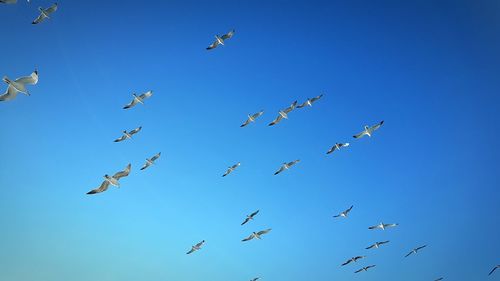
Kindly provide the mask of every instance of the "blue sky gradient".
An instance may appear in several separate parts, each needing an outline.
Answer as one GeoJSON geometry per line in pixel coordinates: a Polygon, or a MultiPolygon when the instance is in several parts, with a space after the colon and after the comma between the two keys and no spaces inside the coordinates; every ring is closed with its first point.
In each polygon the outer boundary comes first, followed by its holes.
{"type": "Polygon", "coordinates": [[[0,5],[3,38],[0,74],[15,78],[39,69],[40,83],[30,88],[32,96],[20,95],[13,101],[0,104],[0,118],[3,122],[0,141],[0,280],[20,281],[247,280],[260,275],[263,280],[433,280],[441,276],[448,280],[497,280],[500,275],[486,275],[499,262],[499,160],[500,44],[500,1],[59,1],[59,9],[49,20],[33,27],[30,23],[37,15],[37,5],[48,6],[53,2],[33,0],[31,5],[20,0],[17,5],[0,5]],[[132,173],[121,181],[122,188],[89,197],[85,193],[101,184],[102,176],[122,169],[132,162],[132,173]],[[322,92],[326,95],[312,107],[291,112],[290,118],[271,128],[266,125],[294,100],[303,101],[322,92]],[[128,111],[121,108],[131,100],[131,94],[154,90],[154,97],[128,111]],[[206,52],[214,36],[235,28],[236,34],[224,46],[206,52]],[[384,119],[386,124],[369,139],[352,140],[352,135],[384,119]],[[128,130],[144,126],[131,142],[113,143],[122,130],[128,130]],[[274,229],[260,241],[241,242],[251,231],[274,229]],[[400,222],[400,227],[383,232],[366,229],[380,222],[400,222]],[[300,164],[277,176],[272,176],[282,162],[301,158],[300,164]],[[138,171],[144,160],[161,151],[163,156],[148,170],[138,171]],[[335,142],[349,141],[352,146],[330,155],[324,154],[335,142]],[[248,113],[266,111],[256,123],[240,128],[248,113]],[[331,216],[354,204],[350,218],[336,221],[331,216]],[[203,238],[207,241],[203,249],[189,256],[184,253],[203,238]],[[363,248],[381,240],[392,240],[385,248],[367,251],[363,248]],[[354,265],[339,265],[356,254],[368,257],[354,265]],[[239,161],[242,166],[226,178],[221,177],[227,167],[239,161]],[[256,220],[240,227],[245,215],[260,209],[256,220]],[[402,258],[411,249],[422,244],[430,245],[417,255],[402,258]],[[355,270],[370,263],[378,266],[368,272],[353,274],[355,270]]]}

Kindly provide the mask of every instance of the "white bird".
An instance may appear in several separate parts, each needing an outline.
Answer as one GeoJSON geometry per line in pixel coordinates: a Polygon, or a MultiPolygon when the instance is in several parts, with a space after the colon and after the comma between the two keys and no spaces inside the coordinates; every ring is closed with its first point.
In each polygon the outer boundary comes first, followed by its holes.
{"type": "Polygon", "coordinates": [[[248,114],[248,119],[241,125],[240,126],[240,127],[244,127],[253,122],[265,112],[262,109],[261,111],[256,113],[252,115],[248,114]]]}
{"type": "Polygon", "coordinates": [[[367,135],[370,137],[372,136],[373,132],[381,127],[384,122],[385,121],[381,121],[381,122],[377,124],[370,127],[366,125],[364,127],[364,131],[358,134],[353,136],[355,138],[360,138],[366,135],[367,135]]]}
{"type": "Polygon", "coordinates": [[[143,170],[154,164],[154,160],[155,161],[160,157],[161,153],[160,151],[159,153],[155,155],[151,158],[150,159],[146,159],[146,163],[142,166],[140,170],[143,170]]]}
{"type": "Polygon", "coordinates": [[[0,3],[9,4],[16,4],[17,2],[17,0],[0,0],[0,3]]]}
{"type": "Polygon", "coordinates": [[[312,107],[312,104],[318,100],[324,95],[322,94],[321,94],[318,96],[313,98],[309,98],[303,103],[297,106],[297,108],[302,108],[306,106],[308,106],[312,107]]]}
{"type": "Polygon", "coordinates": [[[365,249],[369,249],[376,248],[378,249],[381,245],[391,242],[389,241],[383,241],[379,242],[376,242],[365,249]]]}
{"type": "Polygon", "coordinates": [[[259,210],[258,210],[254,212],[249,215],[247,215],[246,219],[240,224],[243,225],[250,221],[251,220],[253,220],[255,215],[257,215],[259,212],[259,210]]]}
{"type": "Polygon", "coordinates": [[[349,143],[337,143],[329,149],[326,154],[329,154],[335,151],[335,150],[339,150],[343,147],[345,147],[349,146],[349,143]]]}
{"type": "Polygon", "coordinates": [[[254,232],[249,236],[248,237],[243,239],[242,242],[251,240],[255,238],[257,239],[261,239],[261,235],[267,234],[267,233],[271,231],[271,229],[265,229],[267,230],[263,230],[258,232],[254,232]]]}
{"type": "Polygon", "coordinates": [[[373,230],[374,229],[380,229],[385,230],[386,228],[395,227],[399,225],[398,223],[389,224],[385,224],[381,222],[380,224],[374,226],[370,226],[369,229],[373,230]]]}
{"type": "Polygon", "coordinates": [[[364,271],[369,271],[367,270],[374,267],[377,265],[369,265],[371,266],[364,267],[354,272],[354,273],[358,273],[364,271]]]}
{"type": "Polygon", "coordinates": [[[346,210],[342,212],[337,215],[332,216],[336,218],[339,217],[347,218],[348,215],[351,210],[352,210],[353,206],[353,204],[351,207],[346,210]]]}
{"type": "Polygon", "coordinates": [[[357,257],[352,257],[352,258],[347,260],[347,261],[340,265],[343,266],[344,266],[352,262],[356,262],[360,259],[362,259],[366,257],[367,256],[355,256],[357,257]]]}
{"type": "Polygon", "coordinates": [[[298,160],[295,160],[291,162],[286,163],[286,162],[283,163],[279,170],[274,173],[274,175],[276,175],[286,170],[287,170],[294,165],[300,161],[300,159],[296,159],[298,160]]]}
{"type": "Polygon", "coordinates": [[[488,275],[494,274],[492,273],[495,272],[496,269],[499,268],[500,268],[500,265],[495,266],[493,269],[492,269],[488,275]]]}
{"type": "Polygon", "coordinates": [[[30,97],[30,94],[26,87],[28,84],[32,85],[36,85],[38,82],[38,71],[34,70],[30,76],[22,77],[18,78],[13,81],[6,76],[3,77],[3,81],[8,84],[7,90],[4,94],[0,95],[0,101],[7,101],[12,100],[16,97],[19,92],[24,94],[30,97]]]}
{"type": "Polygon", "coordinates": [[[426,247],[428,245],[425,245],[418,247],[411,250],[405,257],[407,257],[414,253],[416,254],[418,251],[426,247]]]}
{"type": "Polygon", "coordinates": [[[123,177],[124,177],[128,176],[131,170],[131,164],[128,164],[124,170],[116,173],[112,176],[107,175],[104,175],[104,179],[105,179],[99,187],[88,192],[87,194],[95,194],[103,192],[107,190],[110,184],[117,187],[120,187],[119,179],[123,177]]]}
{"type": "Polygon", "coordinates": [[[134,99],[128,104],[123,107],[123,109],[128,109],[134,107],[136,104],[141,103],[139,104],[144,104],[144,100],[152,96],[153,95],[153,91],[150,90],[145,93],[138,96],[135,94],[133,94],[134,99]]]}
{"type": "Polygon", "coordinates": [[[276,119],[271,122],[268,126],[272,126],[280,122],[283,118],[288,119],[288,113],[289,113],[293,110],[294,110],[297,104],[297,101],[294,101],[288,108],[281,110],[278,112],[279,114],[276,119]]]}
{"type": "Polygon", "coordinates": [[[45,20],[46,18],[50,18],[50,15],[56,11],[57,11],[58,5],[59,4],[55,3],[53,5],[48,8],[44,9],[40,7],[37,9],[40,11],[40,15],[31,23],[33,24],[37,24],[45,20]]]}
{"type": "Polygon", "coordinates": [[[232,172],[237,168],[240,166],[240,162],[237,163],[232,166],[228,167],[227,171],[221,176],[224,177],[228,175],[232,172]]]}
{"type": "Polygon", "coordinates": [[[191,250],[190,250],[185,254],[190,254],[201,249],[202,245],[203,246],[205,242],[205,240],[202,240],[202,241],[193,246],[192,246],[191,250]]]}
{"type": "Polygon", "coordinates": [[[142,128],[142,126],[139,127],[128,132],[125,130],[123,131],[123,135],[119,138],[115,139],[114,142],[119,142],[123,141],[127,139],[131,139],[133,135],[139,132],[142,128]]]}
{"type": "Polygon", "coordinates": [[[232,38],[235,32],[234,28],[233,30],[229,31],[228,33],[221,36],[215,35],[216,40],[208,47],[205,49],[210,50],[216,48],[219,44],[222,45],[224,45],[224,41],[228,39],[232,38]]]}

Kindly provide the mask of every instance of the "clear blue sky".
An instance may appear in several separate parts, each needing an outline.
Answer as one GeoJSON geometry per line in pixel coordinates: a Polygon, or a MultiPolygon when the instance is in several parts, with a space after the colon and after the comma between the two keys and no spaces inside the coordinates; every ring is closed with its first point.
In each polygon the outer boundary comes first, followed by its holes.
{"type": "Polygon", "coordinates": [[[500,18],[500,2],[494,1],[59,1],[59,9],[49,21],[36,26],[30,24],[37,14],[36,6],[49,6],[53,2],[32,0],[32,5],[20,0],[17,5],[0,5],[2,33],[0,74],[13,78],[29,74],[35,66],[39,69],[40,83],[31,88],[31,96],[0,104],[1,133],[0,142],[0,280],[17,281],[248,280],[259,275],[264,280],[396,280],[415,281],[436,279],[473,281],[500,279],[500,273],[487,277],[488,271],[500,262],[499,187],[500,18]],[[129,162],[133,164],[130,176],[121,180],[122,186],[91,197],[84,194],[101,183],[103,175],[123,169],[129,162]],[[312,107],[290,113],[290,118],[271,128],[266,125],[289,103],[315,96],[324,90],[325,96],[312,107]],[[352,140],[352,134],[383,119],[386,124],[370,139],[352,140]],[[226,45],[209,52],[205,50],[215,36],[234,28],[237,33],[226,45]],[[152,90],[154,97],[128,111],[122,109],[134,93],[152,90]],[[112,143],[123,131],[142,125],[143,129],[132,142],[112,143]],[[260,241],[240,242],[249,233],[270,227],[274,230],[260,241]],[[369,231],[366,227],[381,222],[400,222],[400,227],[386,231],[369,231]],[[288,172],[272,176],[283,161],[303,160],[288,172]],[[144,159],[162,151],[156,166],[139,172],[144,159]],[[248,113],[266,111],[256,123],[240,128],[248,113]],[[332,143],[350,141],[351,147],[326,156],[332,143]],[[340,264],[354,255],[368,255],[364,261],[340,268],[340,264]],[[348,220],[334,220],[331,216],[354,204],[348,220]],[[203,249],[189,256],[184,253],[203,238],[208,242],[203,249]],[[364,249],[374,241],[391,240],[387,246],[370,252],[364,249]],[[254,222],[239,226],[245,215],[260,208],[254,222]],[[430,245],[416,256],[402,257],[411,249],[422,244],[430,245]],[[227,167],[239,161],[241,165],[232,175],[221,177],[227,167]],[[374,263],[378,267],[355,275],[353,270],[374,263]]]}

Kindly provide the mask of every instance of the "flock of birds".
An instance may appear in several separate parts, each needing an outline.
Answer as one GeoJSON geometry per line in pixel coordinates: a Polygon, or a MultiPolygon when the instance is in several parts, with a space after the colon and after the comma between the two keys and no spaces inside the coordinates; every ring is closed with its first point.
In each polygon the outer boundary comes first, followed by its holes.
{"type": "MultiPolygon", "coordinates": [[[[7,85],[6,92],[0,96],[0,101],[11,101],[20,93],[30,96],[27,85],[36,85],[38,82],[38,70],[35,69],[29,76],[21,77],[13,80],[4,75],[3,80],[7,85]]],[[[128,176],[131,171],[132,165],[129,163],[124,170],[116,172],[112,177],[107,174],[104,175],[104,180],[99,187],[98,187],[86,193],[90,195],[101,193],[107,190],[110,185],[120,188],[120,179],[128,176]]],[[[323,98],[323,93],[317,96],[308,99],[298,106],[296,100],[288,107],[279,111],[277,117],[267,126],[274,126],[284,119],[288,119],[288,115],[297,108],[312,107],[314,103],[323,98]]],[[[38,24],[51,17],[49,16],[57,11],[57,2],[48,8],[38,8],[40,14],[31,24],[38,24]]],[[[126,110],[143,103],[154,94],[151,90],[139,95],[133,94],[133,98],[131,102],[122,108],[126,110]]],[[[215,35],[215,41],[206,48],[208,50],[213,50],[235,35],[234,29],[223,35],[215,35]]],[[[364,130],[352,137],[358,139],[366,136],[371,137],[375,131],[379,129],[385,122],[383,121],[371,126],[364,126],[364,130]]],[[[142,126],[129,131],[124,130],[121,137],[114,140],[114,142],[121,142],[127,140],[131,140],[133,136],[141,131],[142,126]]],[[[268,234],[273,229],[269,228],[264,230],[253,232],[247,237],[240,240],[244,242],[255,239],[260,240],[262,236],[268,234]]],[[[301,161],[299,159],[288,162],[284,162],[274,174],[277,175],[289,169],[301,161]]],[[[391,223],[387,224],[382,222],[376,225],[367,228],[371,230],[385,230],[396,227],[400,224],[396,223],[391,223]]],[[[262,110],[254,114],[248,115],[247,120],[239,127],[244,127],[254,122],[265,113],[262,110]]],[[[147,160],[139,170],[144,170],[153,165],[161,157],[161,151],[147,160]]],[[[325,154],[330,154],[336,151],[349,146],[351,144],[347,143],[335,143],[325,154]]],[[[191,254],[202,249],[202,248],[207,241],[203,240],[193,246],[186,254],[191,254]]],[[[366,256],[356,256],[346,260],[341,266],[345,266],[366,258],[366,256]]],[[[332,217],[337,218],[348,218],[349,214],[352,210],[354,206],[350,206],[349,208],[332,217]]],[[[379,248],[391,241],[379,241],[365,248],[367,250],[379,248]]],[[[241,224],[242,226],[253,220],[259,212],[259,209],[247,216],[241,224]]],[[[227,168],[228,169],[221,177],[226,177],[241,165],[239,162],[227,168]]],[[[403,257],[408,257],[413,254],[417,254],[421,250],[428,246],[426,244],[413,249],[403,257]]],[[[377,266],[373,264],[361,267],[353,273],[365,272],[377,266]]],[[[0,0],[0,3],[9,4],[15,4],[18,0],[0,0]]],[[[500,266],[499,264],[490,271],[488,275],[492,275],[500,266]]],[[[250,281],[257,281],[261,277],[256,277],[250,281]]],[[[442,280],[445,278],[441,277],[434,281],[442,280]]]]}

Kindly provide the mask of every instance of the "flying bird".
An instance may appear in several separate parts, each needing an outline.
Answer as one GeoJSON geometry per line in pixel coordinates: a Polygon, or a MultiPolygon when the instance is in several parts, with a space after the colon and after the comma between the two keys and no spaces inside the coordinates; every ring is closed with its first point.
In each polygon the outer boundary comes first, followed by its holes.
{"type": "Polygon", "coordinates": [[[133,100],[128,104],[123,107],[123,109],[128,109],[133,107],[137,104],[139,103],[144,104],[144,100],[152,96],[153,94],[154,93],[150,90],[145,93],[138,96],[135,94],[133,94],[133,100]]]}
{"type": "Polygon", "coordinates": [[[288,119],[288,113],[289,113],[293,110],[294,110],[297,104],[297,101],[294,101],[290,106],[285,109],[281,110],[278,112],[279,114],[276,119],[271,122],[268,126],[272,126],[280,122],[283,118],[288,119]]]}
{"type": "Polygon", "coordinates": [[[360,259],[367,257],[365,256],[355,256],[357,257],[352,257],[352,258],[347,260],[347,261],[340,265],[343,266],[344,266],[352,262],[356,262],[360,259]]]}
{"type": "Polygon", "coordinates": [[[220,45],[224,45],[224,41],[233,37],[235,31],[234,29],[221,36],[217,35],[215,35],[216,40],[209,46],[205,49],[210,50],[211,50],[215,48],[220,44],[220,45]]]}
{"type": "Polygon", "coordinates": [[[302,108],[306,106],[308,106],[312,107],[312,104],[318,100],[324,95],[322,94],[321,94],[318,96],[313,98],[309,98],[303,103],[297,106],[297,108],[302,108]]]}
{"type": "Polygon", "coordinates": [[[349,146],[349,143],[337,143],[329,149],[326,154],[329,154],[335,151],[335,150],[339,150],[343,147],[345,147],[349,146]]]}
{"type": "Polygon", "coordinates": [[[377,124],[370,127],[366,125],[364,127],[364,131],[358,134],[353,136],[355,139],[360,138],[366,135],[367,135],[370,137],[372,136],[373,132],[381,127],[384,122],[385,121],[381,121],[381,122],[377,124]]]}
{"type": "Polygon", "coordinates": [[[190,250],[185,254],[190,254],[201,249],[202,245],[203,246],[205,242],[205,240],[202,240],[202,241],[193,246],[192,246],[191,250],[190,250]]]}
{"type": "Polygon", "coordinates": [[[9,4],[16,4],[17,2],[17,0],[0,0],[0,3],[9,4]]]}
{"type": "Polygon", "coordinates": [[[370,226],[369,229],[373,230],[374,229],[380,229],[385,230],[386,228],[395,227],[399,225],[398,223],[388,224],[381,223],[379,224],[374,226],[370,226]]]}
{"type": "Polygon", "coordinates": [[[376,242],[368,247],[364,249],[369,249],[376,248],[378,249],[381,245],[391,242],[389,241],[383,241],[379,242],[376,242]]]}
{"type": "Polygon", "coordinates": [[[151,158],[150,159],[146,159],[146,163],[142,166],[140,170],[143,170],[154,164],[154,160],[155,161],[160,157],[161,153],[160,151],[159,153],[155,155],[151,158]]]}
{"type": "Polygon", "coordinates": [[[367,270],[374,267],[377,265],[369,265],[371,266],[367,266],[360,269],[354,272],[354,273],[358,273],[362,271],[369,271],[367,270]]]}
{"type": "Polygon", "coordinates": [[[248,119],[241,125],[240,126],[240,127],[244,127],[253,122],[265,112],[262,109],[261,111],[256,113],[252,115],[248,114],[248,119]]]}
{"type": "Polygon", "coordinates": [[[414,253],[416,254],[418,251],[426,247],[428,245],[425,245],[418,247],[411,250],[405,257],[407,257],[414,253]]]}
{"type": "Polygon", "coordinates": [[[267,230],[263,230],[258,232],[254,232],[249,236],[248,237],[243,239],[242,242],[251,240],[255,238],[257,239],[261,239],[261,235],[263,235],[268,233],[272,230],[270,229],[265,229],[267,230]]]}
{"type": "Polygon", "coordinates": [[[300,161],[300,159],[296,159],[298,160],[295,160],[291,162],[286,163],[286,162],[283,163],[279,170],[274,173],[274,175],[276,175],[286,170],[287,170],[294,165],[300,161]]]}
{"type": "Polygon", "coordinates": [[[37,9],[40,11],[40,15],[32,22],[32,24],[36,24],[40,23],[46,19],[46,18],[50,18],[50,15],[56,11],[58,7],[58,4],[56,3],[54,4],[48,8],[44,9],[40,7],[37,9]]]}
{"type": "Polygon", "coordinates": [[[120,142],[129,139],[131,139],[133,135],[139,132],[142,128],[142,126],[139,127],[128,132],[125,130],[123,131],[123,135],[119,138],[115,139],[114,142],[120,142]]]}
{"type": "Polygon", "coordinates": [[[251,220],[253,220],[255,215],[257,215],[259,212],[259,210],[258,210],[254,212],[249,215],[247,215],[246,219],[240,224],[243,225],[250,221],[251,220]]]}
{"type": "Polygon", "coordinates": [[[240,162],[237,163],[232,166],[228,167],[227,171],[221,176],[224,177],[228,175],[232,172],[237,168],[240,166],[240,162]]]}
{"type": "Polygon", "coordinates": [[[124,170],[116,173],[112,176],[107,175],[104,175],[104,179],[105,179],[99,187],[88,192],[87,194],[95,194],[103,192],[107,190],[110,184],[117,187],[121,187],[119,182],[120,178],[128,176],[131,170],[131,164],[128,164],[124,170]]]}
{"type": "Polygon", "coordinates": [[[38,82],[38,71],[34,70],[30,76],[22,77],[18,78],[13,81],[6,76],[3,77],[3,81],[8,84],[7,90],[4,94],[0,95],[0,101],[8,101],[12,100],[16,97],[19,92],[24,94],[30,97],[30,94],[26,87],[28,84],[32,85],[36,85],[38,82]]]}
{"type": "Polygon", "coordinates": [[[492,273],[495,272],[496,269],[499,268],[500,268],[500,265],[495,266],[493,269],[492,269],[488,275],[494,274],[492,273]]]}
{"type": "Polygon", "coordinates": [[[342,212],[337,215],[332,216],[335,218],[340,217],[347,218],[348,215],[351,210],[352,210],[353,206],[353,205],[346,210],[342,212]]]}

